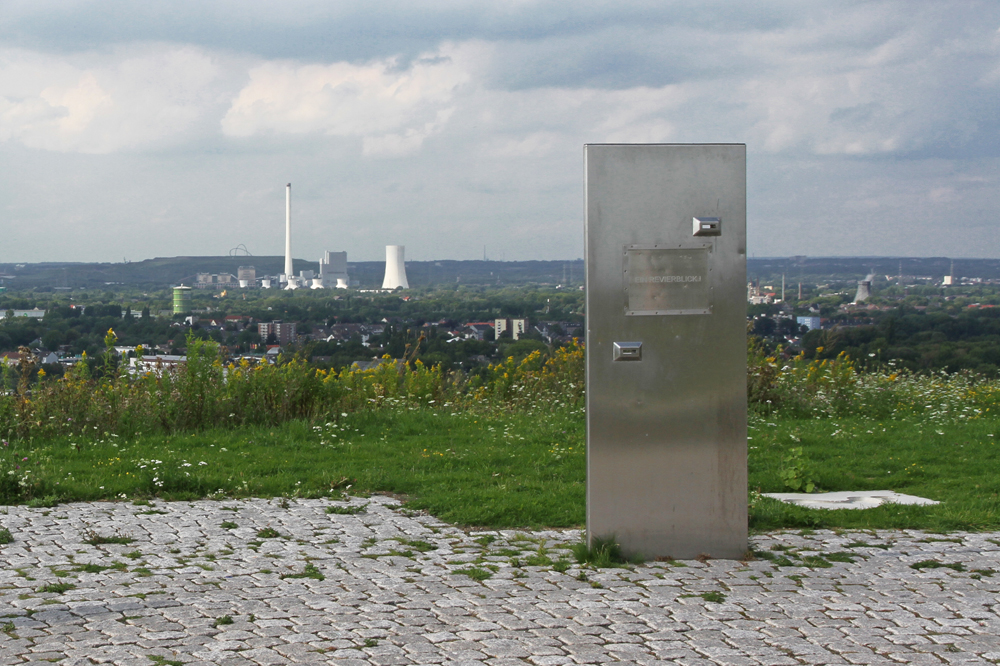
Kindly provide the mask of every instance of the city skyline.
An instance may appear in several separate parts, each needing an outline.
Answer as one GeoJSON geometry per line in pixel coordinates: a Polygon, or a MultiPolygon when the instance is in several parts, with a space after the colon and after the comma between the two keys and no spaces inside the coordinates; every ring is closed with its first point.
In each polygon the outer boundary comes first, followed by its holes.
{"type": "Polygon", "coordinates": [[[378,261],[389,244],[405,245],[412,261],[481,258],[486,245],[491,258],[564,260],[582,257],[583,144],[606,142],[731,142],[748,144],[748,255],[1000,257],[1000,121],[995,110],[1000,86],[1000,7],[994,3],[874,2],[657,3],[471,2],[341,4],[310,2],[171,3],[169,12],[150,4],[83,1],[7,3],[0,18],[0,156],[7,176],[0,183],[0,262],[139,260],[159,256],[223,255],[242,243],[255,255],[282,254],[285,183],[296,182],[295,245],[344,251],[359,261],[378,261]]]}

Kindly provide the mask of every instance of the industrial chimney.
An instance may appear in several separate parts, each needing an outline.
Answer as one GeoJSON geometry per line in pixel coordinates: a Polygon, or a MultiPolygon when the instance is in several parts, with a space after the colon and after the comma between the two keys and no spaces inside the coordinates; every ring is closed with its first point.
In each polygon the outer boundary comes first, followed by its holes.
{"type": "Polygon", "coordinates": [[[291,185],[289,182],[286,187],[286,228],[285,251],[285,265],[284,269],[286,283],[287,281],[286,289],[294,289],[298,287],[297,279],[294,274],[293,263],[291,251],[291,225],[290,221],[291,211],[291,204],[290,200],[291,194],[291,185]]]}
{"type": "Polygon", "coordinates": [[[405,270],[404,251],[406,247],[399,245],[390,245],[386,247],[386,263],[385,274],[382,289],[395,289],[401,287],[405,289],[409,288],[405,270]]]}

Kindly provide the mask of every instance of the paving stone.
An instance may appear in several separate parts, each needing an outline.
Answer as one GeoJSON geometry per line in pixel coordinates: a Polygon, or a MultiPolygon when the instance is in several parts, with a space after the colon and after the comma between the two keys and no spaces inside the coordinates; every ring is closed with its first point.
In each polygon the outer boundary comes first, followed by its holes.
{"type": "Polygon", "coordinates": [[[998,534],[959,534],[960,543],[932,541],[918,531],[833,534],[782,532],[753,536],[754,549],[790,548],[801,555],[845,551],[850,542],[865,541],[874,547],[849,549],[860,558],[828,568],[777,567],[767,560],[658,563],[596,571],[573,565],[562,574],[546,567],[513,567],[501,549],[517,549],[526,556],[544,546],[552,560],[573,560],[568,548],[581,539],[579,530],[465,532],[427,516],[407,516],[393,509],[396,500],[376,495],[363,515],[326,514],[327,500],[293,500],[283,509],[278,500],[154,502],[159,514],[142,514],[128,503],[75,503],[44,510],[10,506],[0,520],[18,539],[0,548],[0,663],[149,664],[149,653],[195,665],[257,666],[292,663],[367,664],[474,664],[487,666],[591,664],[771,664],[988,663],[1000,660],[1000,618],[992,610],[1000,591],[1000,580],[972,578],[972,569],[1000,569],[998,534]],[[81,525],[98,533],[125,532],[135,540],[129,545],[84,545],[81,525]],[[387,555],[399,538],[427,540],[437,549],[407,557],[387,555]],[[479,582],[453,572],[477,560],[497,568],[490,579],[479,582]],[[908,565],[926,559],[963,563],[966,572],[943,569],[915,571],[908,565]],[[73,572],[75,565],[124,561],[127,571],[73,572]],[[39,585],[59,580],[77,585],[63,594],[37,593],[39,585]],[[257,532],[267,525],[290,537],[254,545],[257,532]],[[290,578],[311,562],[326,579],[290,578]],[[707,602],[699,595],[721,591],[724,603],[707,602]],[[474,540],[486,533],[495,539],[486,547],[474,540]],[[236,530],[221,529],[224,519],[240,523],[236,530]],[[71,572],[68,578],[53,579],[55,569],[71,572]],[[135,549],[143,555],[134,561],[122,555],[135,549]],[[216,626],[218,618],[229,615],[233,623],[216,626]]]}

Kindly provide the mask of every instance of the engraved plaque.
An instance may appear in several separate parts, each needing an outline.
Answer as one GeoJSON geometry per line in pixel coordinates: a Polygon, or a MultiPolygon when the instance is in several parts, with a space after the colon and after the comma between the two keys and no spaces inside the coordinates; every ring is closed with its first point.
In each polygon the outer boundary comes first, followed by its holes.
{"type": "Polygon", "coordinates": [[[679,249],[669,249],[654,245],[630,245],[624,247],[625,263],[623,273],[626,295],[625,315],[630,316],[655,315],[687,315],[712,314],[712,289],[710,283],[710,247],[679,249]]]}

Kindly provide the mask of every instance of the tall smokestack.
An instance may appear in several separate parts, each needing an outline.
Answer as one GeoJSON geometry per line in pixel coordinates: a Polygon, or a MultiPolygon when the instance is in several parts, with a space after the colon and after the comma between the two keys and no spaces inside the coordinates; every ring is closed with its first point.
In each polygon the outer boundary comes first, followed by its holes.
{"type": "Polygon", "coordinates": [[[286,187],[286,228],[285,251],[285,265],[284,270],[288,283],[291,284],[294,279],[294,272],[291,251],[291,224],[290,220],[291,214],[291,185],[289,182],[286,187]]]}

